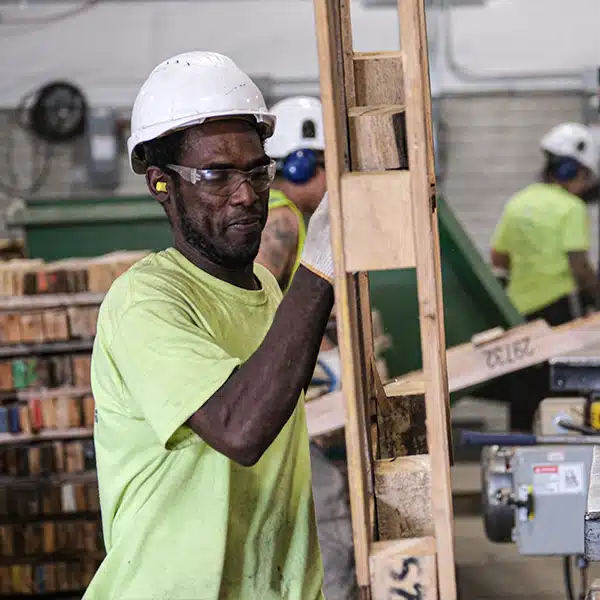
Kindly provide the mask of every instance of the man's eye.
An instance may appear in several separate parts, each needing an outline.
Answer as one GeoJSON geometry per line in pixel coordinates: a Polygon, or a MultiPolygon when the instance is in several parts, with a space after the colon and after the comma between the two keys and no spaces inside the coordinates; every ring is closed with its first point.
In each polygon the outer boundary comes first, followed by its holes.
{"type": "Polygon", "coordinates": [[[267,167],[261,167],[253,169],[250,173],[250,177],[253,179],[262,179],[269,176],[269,171],[267,167]]]}
{"type": "Polygon", "coordinates": [[[225,172],[221,172],[216,170],[212,171],[210,170],[206,170],[202,172],[203,178],[206,182],[211,183],[222,183],[226,181],[229,175],[225,172]]]}

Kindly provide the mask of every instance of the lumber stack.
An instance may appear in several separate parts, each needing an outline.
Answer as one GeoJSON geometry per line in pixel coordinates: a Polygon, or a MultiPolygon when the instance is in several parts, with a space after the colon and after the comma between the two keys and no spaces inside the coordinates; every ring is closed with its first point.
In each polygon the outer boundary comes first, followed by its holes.
{"type": "Polygon", "coordinates": [[[50,262],[19,259],[0,264],[0,597],[19,595],[48,597],[61,592],[83,592],[104,557],[93,440],[94,402],[90,386],[91,354],[100,304],[113,281],[147,252],[116,252],[98,257],[50,262]]]}

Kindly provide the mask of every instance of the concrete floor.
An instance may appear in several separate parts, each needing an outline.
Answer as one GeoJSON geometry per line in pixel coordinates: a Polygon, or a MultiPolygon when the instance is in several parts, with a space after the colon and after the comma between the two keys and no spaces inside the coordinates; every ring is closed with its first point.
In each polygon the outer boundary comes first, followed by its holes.
{"type": "MultiPolygon", "coordinates": [[[[460,600],[560,600],[566,600],[563,578],[562,558],[521,557],[515,544],[496,544],[488,541],[485,536],[481,517],[477,515],[461,516],[457,513],[455,524],[456,554],[460,600]]],[[[500,404],[464,400],[453,409],[453,418],[483,419],[487,430],[506,430],[506,408],[500,404]]],[[[477,463],[458,463],[453,469],[453,487],[456,493],[471,494],[480,492],[480,472],[477,463]]],[[[589,568],[589,580],[600,577],[600,563],[596,563],[589,568]]],[[[579,573],[574,571],[573,578],[576,595],[579,588],[579,573]]]]}
{"type": "MultiPolygon", "coordinates": [[[[512,544],[494,544],[485,539],[481,518],[477,516],[471,517],[457,517],[456,522],[456,560],[458,569],[459,599],[466,600],[566,600],[566,595],[564,590],[562,562],[560,558],[539,558],[523,557],[518,554],[516,546],[512,544]]],[[[600,577],[600,566],[595,564],[589,573],[590,577],[600,577]]],[[[574,573],[574,585],[577,593],[579,582],[579,573],[574,573]]]]}

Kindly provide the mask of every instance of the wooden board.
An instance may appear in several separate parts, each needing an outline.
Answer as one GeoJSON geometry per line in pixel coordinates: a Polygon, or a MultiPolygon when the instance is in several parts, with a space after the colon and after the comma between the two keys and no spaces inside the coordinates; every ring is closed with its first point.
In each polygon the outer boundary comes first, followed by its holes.
{"type": "Polygon", "coordinates": [[[306,402],[305,409],[309,437],[313,438],[339,430],[345,427],[345,405],[343,396],[341,391],[335,391],[306,402]]]}
{"type": "Polygon", "coordinates": [[[378,52],[355,52],[353,56],[355,93],[355,105],[359,107],[390,105],[404,105],[403,66],[403,54],[399,51],[380,51],[378,52]],[[390,80],[395,84],[389,85],[390,80]]]}
{"type": "Polygon", "coordinates": [[[600,600],[600,579],[596,579],[591,585],[588,591],[586,596],[586,600],[600,600]]]}
{"type": "MultiPolygon", "coordinates": [[[[500,337],[495,337],[492,341],[476,346],[469,342],[447,350],[448,378],[450,392],[459,391],[495,378],[589,346],[600,339],[600,314],[594,314],[557,327],[551,328],[543,319],[512,328],[500,337]]],[[[406,384],[415,385],[426,380],[422,371],[414,371],[392,381],[385,386],[387,395],[400,395],[406,384]]]]}
{"type": "Polygon", "coordinates": [[[431,537],[414,539],[378,542],[374,544],[371,559],[371,582],[373,598],[384,600],[395,598],[403,598],[409,600],[438,600],[436,576],[436,549],[435,540],[431,537]]]}
{"type": "Polygon", "coordinates": [[[329,141],[325,149],[325,155],[331,227],[331,238],[335,271],[336,316],[342,371],[342,381],[346,410],[347,457],[357,582],[363,596],[368,598],[369,574],[369,548],[373,535],[370,500],[372,485],[369,457],[370,445],[365,419],[364,377],[361,367],[360,343],[359,335],[363,332],[358,322],[359,309],[355,282],[352,276],[346,275],[342,222],[341,177],[347,166],[348,139],[344,115],[340,110],[346,107],[345,93],[347,80],[344,76],[344,53],[351,50],[351,32],[349,20],[349,0],[315,0],[315,15],[325,136],[329,141]],[[341,44],[333,43],[341,40],[341,44]]]}
{"type": "MultiPolygon", "coordinates": [[[[361,600],[379,600],[392,594],[408,598],[432,598],[456,599],[450,483],[450,426],[438,232],[435,199],[435,181],[426,34],[423,0],[404,0],[399,5],[402,52],[355,55],[350,24],[350,0],[314,0],[326,144],[325,153],[335,280],[337,326],[342,370],[343,403],[357,580],[361,600]],[[367,270],[406,268],[416,266],[422,351],[428,378],[418,397],[389,398],[379,378],[375,362],[367,270]],[[421,518],[421,525],[436,538],[417,558],[414,546],[424,545],[420,540],[395,540],[392,546],[381,546],[381,516],[389,514],[391,535],[406,535],[417,488],[422,502],[417,502],[419,508],[431,507],[421,518]],[[427,429],[420,432],[429,456],[396,458],[411,446],[413,418],[424,425],[424,405],[427,409],[427,429]],[[395,462],[373,462],[382,455],[395,457],[395,462]],[[400,572],[392,567],[403,556],[400,572]]],[[[306,411],[310,432],[320,432],[333,423],[341,398],[328,397],[329,404],[306,411]],[[311,426],[311,413],[320,423],[311,426]]]]}
{"type": "Polygon", "coordinates": [[[341,190],[343,201],[343,217],[345,248],[345,267],[348,272],[408,268],[416,266],[412,233],[413,225],[410,191],[410,177],[408,171],[396,171],[392,172],[375,172],[367,174],[349,173],[342,175],[341,190]]]}
{"type": "Polygon", "coordinates": [[[404,142],[405,128],[405,107],[401,105],[384,105],[380,106],[355,107],[349,110],[349,119],[352,159],[357,171],[382,171],[407,168],[407,154],[404,142]]]}

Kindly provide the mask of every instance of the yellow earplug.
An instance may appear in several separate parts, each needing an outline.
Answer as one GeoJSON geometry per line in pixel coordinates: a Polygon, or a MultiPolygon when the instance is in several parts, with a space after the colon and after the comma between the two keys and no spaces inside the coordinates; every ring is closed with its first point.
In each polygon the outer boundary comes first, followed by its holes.
{"type": "Polygon", "coordinates": [[[166,192],[167,190],[167,184],[164,182],[158,182],[156,185],[156,191],[161,192],[166,192]]]}

